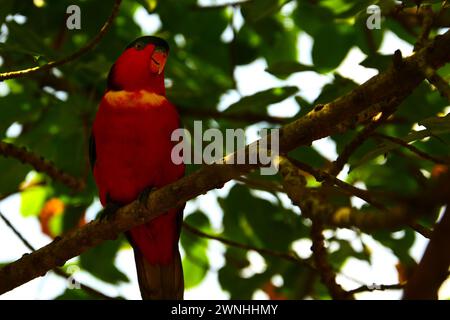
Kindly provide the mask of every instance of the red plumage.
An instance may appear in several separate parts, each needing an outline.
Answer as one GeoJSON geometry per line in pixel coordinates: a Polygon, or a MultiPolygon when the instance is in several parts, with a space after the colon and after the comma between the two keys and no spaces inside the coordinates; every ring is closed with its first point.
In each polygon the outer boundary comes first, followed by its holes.
{"type": "MultiPolygon", "coordinates": [[[[117,204],[125,204],[133,201],[148,187],[160,188],[184,176],[184,165],[175,165],[171,159],[171,152],[174,145],[170,138],[173,131],[179,127],[179,117],[175,107],[165,98],[164,75],[161,70],[164,66],[166,56],[158,54],[164,51],[160,44],[161,39],[153,37],[142,37],[132,43],[119,58],[111,70],[108,82],[109,87],[102,99],[93,126],[95,159],[93,171],[101,202],[105,206],[109,200],[117,204]]],[[[144,298],[179,298],[179,270],[182,273],[179,261],[178,244],[180,228],[180,210],[173,209],[144,225],[131,229],[128,235],[134,248],[141,291],[144,298]],[[165,283],[176,281],[178,283],[165,283]]]]}

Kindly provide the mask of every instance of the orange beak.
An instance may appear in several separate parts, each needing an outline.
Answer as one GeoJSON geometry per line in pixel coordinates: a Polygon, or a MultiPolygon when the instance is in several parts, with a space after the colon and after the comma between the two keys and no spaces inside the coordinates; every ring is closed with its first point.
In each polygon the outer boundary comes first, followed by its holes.
{"type": "Polygon", "coordinates": [[[158,47],[156,47],[152,55],[151,56],[151,60],[150,64],[151,72],[154,73],[161,74],[163,71],[167,60],[167,56],[168,56],[167,52],[164,48],[158,47]]]}

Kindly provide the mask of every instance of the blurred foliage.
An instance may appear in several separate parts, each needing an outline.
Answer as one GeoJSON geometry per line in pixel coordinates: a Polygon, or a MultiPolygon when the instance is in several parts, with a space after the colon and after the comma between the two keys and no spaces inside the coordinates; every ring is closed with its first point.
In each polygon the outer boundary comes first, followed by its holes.
{"type": "MultiPolygon", "coordinates": [[[[181,238],[181,244],[185,252],[185,256],[182,262],[184,272],[191,275],[185,279],[185,288],[188,289],[200,284],[210,267],[209,260],[207,253],[208,242],[207,239],[201,238],[190,233],[182,233],[181,238]]],[[[185,220],[186,223],[200,228],[206,232],[210,232],[211,228],[208,218],[202,211],[196,211],[188,216],[185,220]]]]}
{"type": "MultiPolygon", "coordinates": [[[[383,39],[389,32],[414,45],[420,27],[406,28],[391,14],[396,1],[340,0],[251,0],[239,6],[219,6],[215,8],[203,8],[194,0],[124,0],[119,15],[110,31],[96,48],[78,60],[51,71],[0,83],[0,134],[2,139],[23,146],[54,162],[56,166],[73,175],[87,179],[88,186],[82,193],[76,193],[42,175],[38,175],[39,184],[25,189],[21,194],[21,214],[32,219],[40,219],[42,232],[52,237],[83,224],[85,212],[95,199],[96,191],[87,160],[87,143],[91,125],[99,100],[105,89],[106,77],[110,67],[128,43],[143,33],[135,18],[137,11],[160,19],[161,25],[155,34],[167,39],[172,49],[166,70],[169,100],[184,109],[183,122],[189,129],[197,111],[216,111],[222,96],[231,92],[238,93],[235,75],[236,68],[259,60],[266,64],[268,73],[281,82],[279,87],[261,90],[250,96],[243,96],[225,111],[224,115],[254,114],[270,116],[268,107],[294,96],[300,110],[294,118],[302,116],[316,104],[328,102],[354,89],[358,84],[336,72],[351,49],[358,49],[366,55],[360,66],[383,71],[391,64],[391,56],[379,51],[383,39]],[[293,86],[284,81],[299,72],[325,74],[332,79],[312,102],[301,93],[302,83],[293,86]],[[380,30],[366,28],[367,6],[378,3],[383,13],[380,30]],[[312,39],[311,63],[299,62],[300,49],[297,40],[299,35],[306,35],[312,39]]],[[[66,9],[74,1],[64,0],[22,1],[0,0],[0,72],[19,69],[42,64],[71,54],[94,37],[110,13],[113,1],[78,0],[82,15],[82,30],[68,30],[65,25],[66,9]]],[[[220,285],[235,299],[251,298],[258,289],[278,299],[329,298],[328,292],[312,269],[269,255],[264,255],[264,271],[254,274],[244,271],[251,264],[246,250],[226,246],[224,253],[225,264],[218,270],[212,270],[207,249],[211,241],[185,232],[180,240],[185,253],[183,261],[187,289],[200,285],[208,271],[217,272],[220,285]],[[272,282],[275,276],[282,276],[282,285],[272,282]]],[[[222,226],[219,231],[213,229],[205,213],[198,210],[185,218],[194,227],[247,245],[285,253],[293,249],[293,242],[309,240],[309,222],[281,201],[280,194],[256,191],[236,184],[226,196],[218,199],[223,215],[222,226]]],[[[350,174],[346,181],[364,183],[367,189],[404,194],[420,192],[423,182],[433,178],[434,163],[413,155],[394,143],[369,139],[350,158],[350,174]]],[[[392,121],[380,128],[378,132],[395,136],[432,155],[440,156],[449,155],[450,132],[449,117],[442,117],[448,103],[429,83],[423,83],[405,100],[392,121]],[[421,131],[413,131],[418,123],[423,125],[421,131]]],[[[84,271],[105,282],[116,285],[130,280],[114,265],[117,252],[126,247],[122,238],[115,241],[108,241],[82,254],[77,263],[84,271]]],[[[15,160],[0,157],[0,195],[16,192],[25,180],[29,181],[32,168],[15,160]]],[[[333,230],[327,239],[332,249],[329,258],[334,270],[339,271],[350,257],[371,263],[370,250],[364,246],[362,251],[357,251],[350,241],[341,239],[333,230]]],[[[373,234],[374,239],[391,250],[401,264],[410,265],[412,259],[409,252],[417,235],[407,229],[402,236],[386,231],[373,234]]],[[[311,147],[301,147],[291,152],[291,156],[318,168],[324,168],[332,159],[311,147]]],[[[219,116],[211,121],[203,121],[204,130],[208,126],[221,129],[254,126],[252,121],[235,123],[219,116]]],[[[337,152],[341,152],[356,133],[348,132],[332,136],[337,152]]],[[[57,299],[85,299],[91,297],[81,290],[68,290],[57,299]]],[[[335,202],[350,205],[347,195],[333,195],[335,202]]],[[[446,66],[438,72],[448,81],[450,75],[450,67],[446,66]]],[[[264,182],[278,182],[280,177],[255,177],[264,182]]],[[[415,8],[417,1],[403,1],[406,8],[415,8]]],[[[431,1],[433,10],[440,10],[440,1],[431,1]]],[[[152,19],[145,23],[156,23],[159,19],[152,19]]],[[[266,123],[257,127],[277,126],[266,123]]],[[[355,241],[361,236],[355,233],[355,241]]]]}

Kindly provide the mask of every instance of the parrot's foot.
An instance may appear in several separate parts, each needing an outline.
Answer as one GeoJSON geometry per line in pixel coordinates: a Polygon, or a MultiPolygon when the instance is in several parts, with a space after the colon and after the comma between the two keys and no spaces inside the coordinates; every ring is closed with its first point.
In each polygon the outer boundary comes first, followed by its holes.
{"type": "Polygon", "coordinates": [[[156,190],[156,188],[154,187],[147,187],[139,194],[138,199],[139,203],[145,207],[147,209],[148,209],[147,204],[147,200],[149,196],[152,192],[156,190]]]}
{"type": "Polygon", "coordinates": [[[122,207],[122,206],[117,203],[110,201],[108,201],[106,205],[103,209],[104,210],[100,211],[99,216],[100,221],[107,219],[115,214],[116,211],[122,207]]]}

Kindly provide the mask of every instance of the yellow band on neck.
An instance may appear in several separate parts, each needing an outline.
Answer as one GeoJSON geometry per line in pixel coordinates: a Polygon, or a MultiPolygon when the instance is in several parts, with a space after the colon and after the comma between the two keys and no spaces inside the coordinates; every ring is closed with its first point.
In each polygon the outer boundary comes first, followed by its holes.
{"type": "Polygon", "coordinates": [[[144,90],[134,91],[126,91],[123,90],[119,91],[110,91],[105,94],[104,98],[109,105],[113,107],[125,108],[129,108],[143,106],[159,106],[163,104],[166,100],[164,96],[144,90]]]}

